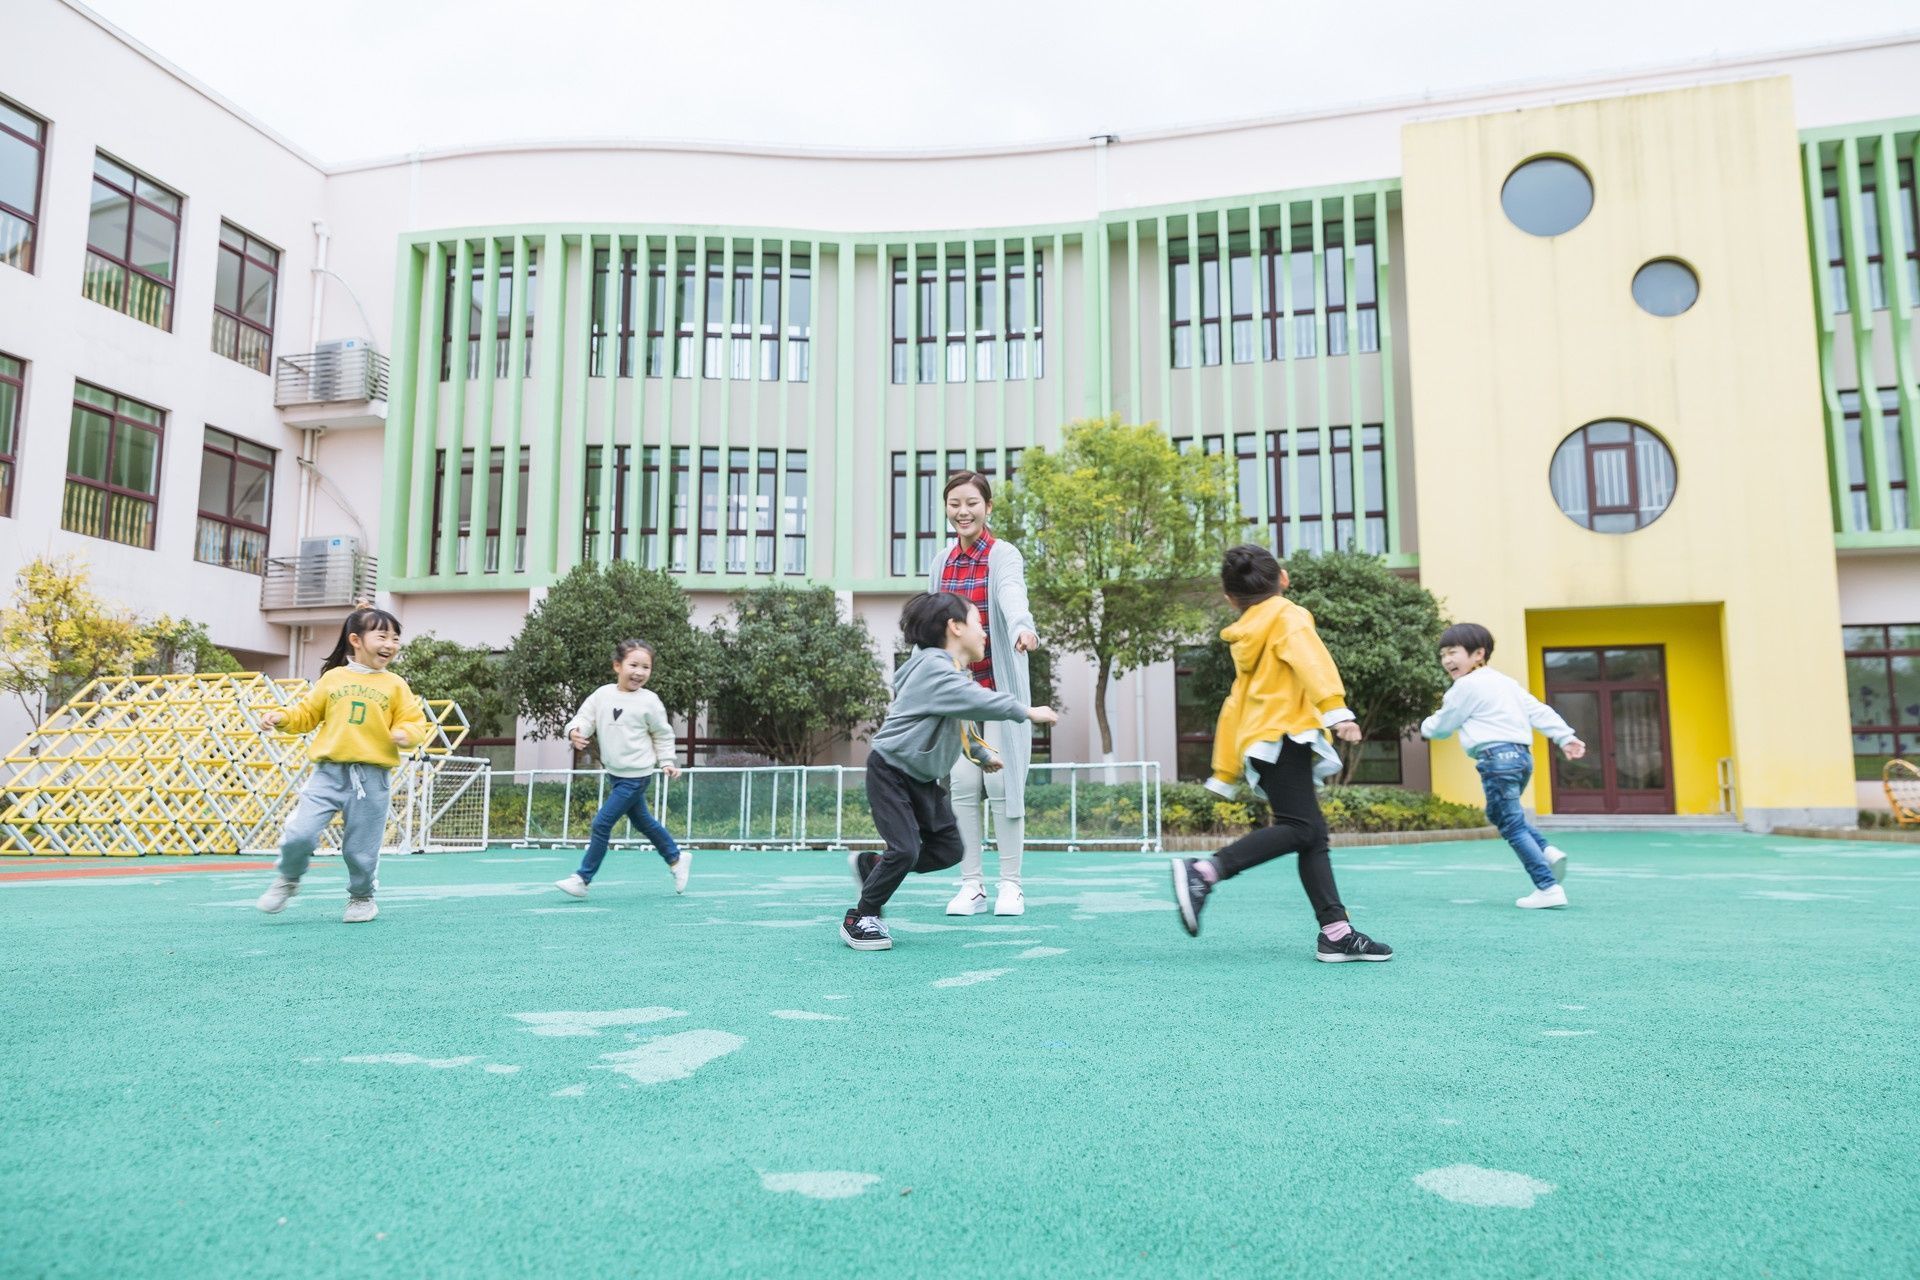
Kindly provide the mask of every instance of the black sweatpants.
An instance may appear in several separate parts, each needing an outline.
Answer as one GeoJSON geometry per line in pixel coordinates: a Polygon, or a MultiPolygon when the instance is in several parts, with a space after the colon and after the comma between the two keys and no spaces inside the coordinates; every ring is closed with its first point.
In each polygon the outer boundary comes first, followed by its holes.
{"type": "Polygon", "coordinates": [[[1252,832],[1221,849],[1213,858],[1223,880],[1287,853],[1297,853],[1299,878],[1322,926],[1349,918],[1338,896],[1329,855],[1329,831],[1318,802],[1312,773],[1316,754],[1310,746],[1287,739],[1276,762],[1256,762],[1257,783],[1272,809],[1275,824],[1252,832]]]}
{"type": "Polygon", "coordinates": [[[886,846],[865,880],[857,909],[861,916],[878,914],[909,872],[926,873],[950,868],[961,862],[963,844],[947,791],[941,783],[917,780],[875,753],[869,756],[866,769],[866,787],[874,823],[886,846]]]}

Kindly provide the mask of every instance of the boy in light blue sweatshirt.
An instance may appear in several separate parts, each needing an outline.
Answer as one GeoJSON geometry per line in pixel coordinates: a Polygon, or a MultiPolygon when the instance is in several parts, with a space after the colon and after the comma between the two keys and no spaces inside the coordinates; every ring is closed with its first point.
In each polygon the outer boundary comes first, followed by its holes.
{"type": "Polygon", "coordinates": [[[1045,706],[1028,707],[1009,694],[982,687],[967,672],[985,653],[987,640],[977,607],[952,591],[918,594],[905,605],[902,633],[916,648],[895,674],[893,702],[872,741],[866,772],[867,793],[876,829],[885,843],[884,853],[856,852],[848,860],[861,887],[860,901],[846,913],[840,932],[844,943],[855,950],[890,950],[892,941],[880,913],[908,872],[925,873],[948,869],[961,861],[963,844],[947,790],[948,779],[963,749],[987,772],[1001,766],[976,736],[968,743],[964,720],[1030,721],[1044,726],[1058,722],[1056,712],[1045,706]]]}

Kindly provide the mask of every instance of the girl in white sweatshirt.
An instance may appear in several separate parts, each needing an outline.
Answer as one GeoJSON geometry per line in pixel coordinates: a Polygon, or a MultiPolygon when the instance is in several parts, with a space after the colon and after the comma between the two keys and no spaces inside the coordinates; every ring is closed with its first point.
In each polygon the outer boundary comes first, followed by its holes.
{"type": "Polygon", "coordinates": [[[592,823],[589,843],[578,871],[555,884],[562,891],[577,899],[587,898],[589,885],[604,859],[613,830],[623,817],[651,841],[672,872],[676,893],[684,892],[690,871],[691,853],[679,849],[670,834],[648,808],[648,797],[655,772],[676,778],[681,772],[673,762],[676,740],[660,697],[644,687],[652,674],[654,652],[644,641],[629,639],[616,644],[613,657],[615,682],[602,686],[589,695],[565,729],[575,750],[585,750],[590,739],[598,739],[601,761],[610,778],[605,798],[592,823]]]}
{"type": "Polygon", "coordinates": [[[1568,901],[1565,890],[1566,856],[1529,823],[1519,799],[1532,773],[1532,732],[1538,729],[1574,760],[1584,755],[1585,747],[1565,720],[1511,678],[1486,666],[1494,645],[1490,630],[1478,624],[1462,623],[1447,627],[1440,640],[1440,662],[1454,682],[1445,695],[1441,710],[1421,723],[1422,737],[1441,740],[1458,732],[1463,749],[1473,759],[1482,782],[1488,819],[1511,845],[1535,885],[1534,892],[1515,901],[1523,909],[1565,907],[1568,901]]]}

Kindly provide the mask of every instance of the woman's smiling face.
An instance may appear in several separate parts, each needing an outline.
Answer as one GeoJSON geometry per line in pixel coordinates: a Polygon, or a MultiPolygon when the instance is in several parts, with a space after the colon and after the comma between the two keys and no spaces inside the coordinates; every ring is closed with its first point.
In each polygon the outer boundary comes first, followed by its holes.
{"type": "Polygon", "coordinates": [[[951,526],[964,542],[973,542],[985,531],[991,510],[991,503],[985,500],[977,488],[970,483],[958,485],[947,493],[945,498],[946,516],[951,526]]]}

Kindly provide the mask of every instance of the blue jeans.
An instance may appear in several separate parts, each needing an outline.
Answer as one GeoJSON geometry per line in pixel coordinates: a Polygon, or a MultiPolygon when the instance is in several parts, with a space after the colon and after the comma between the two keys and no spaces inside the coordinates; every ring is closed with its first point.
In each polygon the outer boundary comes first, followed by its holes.
{"type": "Polygon", "coordinates": [[[1533,766],[1531,750],[1519,744],[1495,743],[1482,748],[1476,759],[1485,797],[1487,817],[1515,851],[1536,887],[1544,890],[1554,886],[1556,881],[1544,855],[1548,840],[1527,821],[1519,798],[1531,776],[1533,766]]]}
{"type": "Polygon", "coordinates": [[[623,818],[650,840],[669,866],[678,861],[681,852],[667,830],[651,813],[647,801],[653,776],[633,777],[609,775],[609,786],[606,796],[591,825],[590,840],[577,874],[582,881],[590,883],[603,861],[615,826],[623,818]]]}

